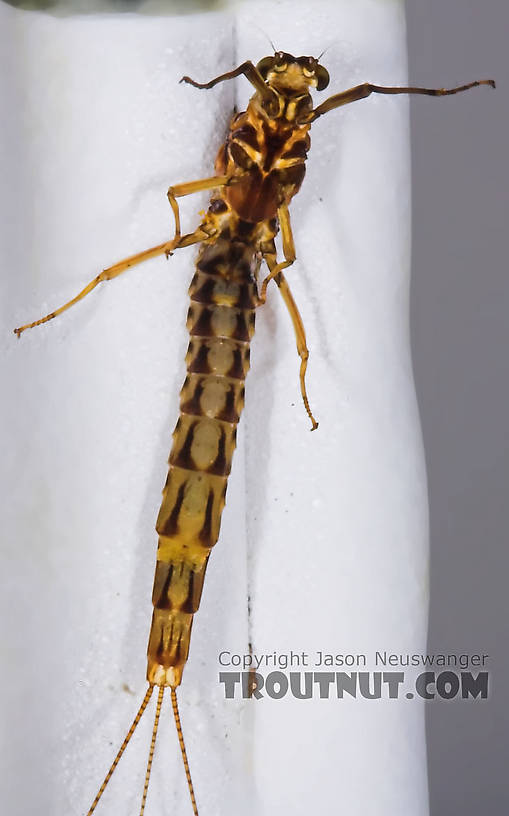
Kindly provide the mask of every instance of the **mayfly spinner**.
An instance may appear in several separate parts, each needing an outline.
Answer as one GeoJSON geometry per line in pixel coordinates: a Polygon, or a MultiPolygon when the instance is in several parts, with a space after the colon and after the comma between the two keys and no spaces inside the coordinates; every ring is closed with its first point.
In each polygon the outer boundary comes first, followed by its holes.
{"type": "Polygon", "coordinates": [[[125,259],[104,270],[70,301],[41,319],[14,329],[18,335],[59,315],[90,293],[99,283],[115,278],[132,266],[159,255],[170,255],[179,248],[200,244],[195,273],[189,292],[187,374],[180,396],[180,413],[173,436],[169,470],[156,527],[159,538],[152,602],[154,608],[148,646],[147,691],[132,724],[86,816],[92,815],[155,690],[159,690],[140,810],[144,813],[164,691],[168,687],[193,810],[197,816],[198,810],[183,737],[176,694],[188,656],[193,618],[199,606],[209,555],[217,540],[236,438],[236,430],[244,402],[244,382],[249,366],[249,346],[254,330],[256,308],[265,302],[268,284],[274,280],[292,319],[300,361],[300,389],[312,431],[318,427],[307,397],[305,379],[308,356],[304,326],[284,273],[296,259],[288,206],[302,184],[310,143],[309,130],[313,122],[330,111],[373,94],[421,94],[435,96],[451,95],[479,85],[495,86],[494,80],[481,80],[451,89],[431,89],[416,87],[381,87],[367,82],[336,94],[314,108],[310,88],[322,91],[329,85],[329,74],[315,57],[295,57],[282,51],[261,60],[256,66],[249,61],[203,84],[186,77],[181,80],[203,90],[244,74],[255,90],[246,110],[233,116],[227,138],[216,157],[215,176],[170,187],[168,196],[175,220],[174,239],[125,259]],[[194,233],[182,235],[177,198],[204,190],[213,191],[208,211],[194,233]],[[277,259],[275,236],[281,231],[283,259],[277,259]],[[269,271],[258,286],[258,271],[264,261],[269,271]]]}

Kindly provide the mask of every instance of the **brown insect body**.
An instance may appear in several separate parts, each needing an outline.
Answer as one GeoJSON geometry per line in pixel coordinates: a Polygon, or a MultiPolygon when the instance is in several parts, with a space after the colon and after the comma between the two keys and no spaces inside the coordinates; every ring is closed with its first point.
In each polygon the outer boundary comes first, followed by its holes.
{"type": "Polygon", "coordinates": [[[191,301],[188,316],[190,340],[187,356],[187,376],[181,391],[180,414],[173,436],[169,470],[156,527],[159,539],[153,596],[154,611],[149,641],[147,678],[150,684],[175,686],[179,684],[188,653],[192,619],[199,605],[210,550],[217,540],[236,438],[236,428],[244,402],[244,380],[249,367],[249,343],[254,330],[254,313],[257,303],[255,275],[257,261],[252,243],[223,237],[213,244],[203,244],[197,262],[197,269],[189,290],[191,301]]]}
{"type": "Polygon", "coordinates": [[[306,395],[305,378],[308,356],[304,326],[283,271],[296,260],[288,206],[302,184],[310,142],[309,131],[312,121],[338,107],[377,94],[422,94],[437,96],[454,94],[478,85],[496,86],[493,80],[482,80],[451,89],[376,86],[367,82],[331,96],[314,109],[309,87],[324,90],[330,77],[318,59],[279,52],[260,61],[256,67],[248,61],[202,85],[185,76],[183,80],[199,88],[211,88],[220,82],[244,75],[256,89],[245,111],[233,117],[228,135],[216,158],[216,176],[171,187],[167,194],[175,217],[175,238],[123,260],[99,273],[77,296],[46,316],[14,330],[17,335],[60,314],[91,292],[100,283],[114,278],[138,263],[192,244],[201,244],[189,293],[191,300],[187,322],[190,338],[187,356],[187,374],[180,396],[180,414],[173,435],[170,466],[156,527],[159,537],[153,593],[154,609],[148,647],[148,689],[132,724],[86,816],[92,815],[157,686],[159,690],[140,813],[144,812],[164,690],[170,686],[172,705],[193,811],[198,814],[182,732],[176,694],[188,655],[193,617],[199,606],[208,558],[218,536],[236,438],[236,429],[244,403],[244,382],[249,366],[249,344],[254,331],[255,309],[264,302],[268,283],[274,279],[292,320],[299,355],[301,395],[314,430],[317,426],[306,395]],[[203,190],[214,191],[205,219],[193,233],[181,235],[177,198],[203,190]],[[257,273],[263,259],[270,270],[258,292],[257,273]],[[280,228],[284,260],[278,262],[274,238],[280,228]]]}
{"type": "Polygon", "coordinates": [[[308,114],[312,103],[310,94],[296,97],[278,97],[282,103],[281,116],[276,119],[269,117],[263,108],[257,95],[252,98],[246,111],[233,118],[226,144],[220,149],[216,162],[216,170],[219,175],[227,175],[236,180],[225,191],[226,200],[239,217],[249,222],[258,222],[276,217],[278,208],[283,204],[288,204],[300,188],[305,174],[305,161],[310,147],[309,124],[301,124],[294,116],[304,109],[308,114]]]}
{"type": "Polygon", "coordinates": [[[147,678],[150,684],[178,687],[188,655],[193,616],[199,606],[209,553],[219,536],[220,523],[236,439],[236,428],[244,403],[244,380],[249,367],[249,343],[253,334],[258,295],[256,275],[262,255],[275,252],[273,241],[277,231],[276,213],[298,192],[305,173],[305,159],[310,145],[309,124],[301,124],[299,118],[313,110],[311,96],[302,92],[302,82],[277,92],[278,118],[269,116],[258,93],[253,96],[246,111],[234,116],[226,141],[220,149],[215,164],[217,174],[232,179],[221,195],[215,194],[202,227],[212,237],[202,244],[189,292],[191,300],[187,323],[191,338],[187,355],[188,372],[180,396],[180,414],[173,436],[170,467],[156,526],[159,538],[153,596],[154,611],[149,639],[147,678]]]}

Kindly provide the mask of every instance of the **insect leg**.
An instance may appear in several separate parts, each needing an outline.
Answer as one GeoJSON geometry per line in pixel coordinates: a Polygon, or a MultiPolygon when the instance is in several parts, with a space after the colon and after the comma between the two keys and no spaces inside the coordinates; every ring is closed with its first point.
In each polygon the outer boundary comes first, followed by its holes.
{"type": "Polygon", "coordinates": [[[260,95],[264,101],[270,105],[277,103],[277,96],[269,87],[265,82],[259,71],[251,61],[246,61],[231,71],[224,73],[205,83],[199,83],[187,76],[183,76],[180,82],[185,82],[199,89],[210,89],[220,82],[230,80],[242,75],[244,75],[260,95]]]}
{"type": "Polygon", "coordinates": [[[307,413],[312,424],[311,430],[318,428],[318,423],[314,417],[310,407],[306,389],[305,379],[309,354],[303,321],[288,284],[282,272],[280,272],[276,281],[292,321],[295,333],[297,348],[298,353],[301,359],[300,372],[300,385],[303,402],[307,413]]]}
{"type": "Polygon", "coordinates": [[[266,289],[269,282],[274,279],[278,287],[288,311],[294,328],[298,353],[301,359],[300,372],[300,383],[301,393],[304,405],[312,424],[311,430],[315,430],[318,426],[310,407],[306,389],[305,377],[309,355],[303,321],[282,270],[293,264],[296,256],[288,209],[287,205],[283,205],[277,210],[280,223],[285,261],[278,263],[274,246],[272,251],[263,254],[269,270],[269,275],[263,280],[259,301],[264,304],[266,297],[266,289]]]}
{"type": "Polygon", "coordinates": [[[180,243],[181,237],[180,214],[178,203],[176,199],[182,197],[205,190],[222,187],[226,185],[229,181],[229,176],[216,176],[208,178],[197,180],[172,186],[168,189],[167,196],[174,215],[175,223],[175,235],[173,241],[168,243],[165,252],[167,256],[171,254],[174,249],[183,245],[180,243]],[[175,242],[175,246],[171,245],[175,242]]]}
{"type": "Polygon", "coordinates": [[[268,259],[270,255],[269,253],[266,258],[270,272],[268,276],[263,280],[259,296],[259,303],[262,304],[266,302],[266,292],[269,282],[275,278],[277,283],[277,277],[282,270],[292,265],[296,259],[296,255],[289,213],[288,204],[282,204],[278,210],[278,217],[281,230],[283,249],[285,260],[272,266],[270,265],[268,259]]]}
{"type": "Polygon", "coordinates": [[[264,257],[269,268],[269,274],[262,282],[259,301],[262,305],[265,301],[268,283],[274,279],[279,289],[291,318],[295,333],[298,353],[301,359],[300,374],[300,384],[302,397],[305,408],[312,424],[311,430],[315,430],[318,426],[310,408],[306,389],[305,378],[309,353],[307,346],[304,325],[300,314],[282,270],[291,266],[296,259],[296,255],[289,213],[288,204],[282,204],[278,210],[278,216],[282,238],[284,261],[277,263],[275,250],[265,253],[264,257]]]}
{"type": "Polygon", "coordinates": [[[443,96],[455,94],[482,85],[488,85],[495,89],[496,85],[494,80],[479,80],[464,85],[449,89],[442,88],[438,89],[432,89],[420,87],[386,87],[374,85],[370,83],[364,83],[343,92],[333,95],[326,100],[313,111],[310,118],[310,122],[314,121],[320,116],[336,108],[367,97],[373,93],[386,94],[418,94],[434,96],[443,96]]]}
{"type": "Polygon", "coordinates": [[[199,226],[195,232],[164,243],[128,257],[104,270],[91,281],[73,298],[60,307],[43,317],[35,321],[14,329],[14,333],[19,337],[23,331],[45,323],[59,315],[81,300],[92,291],[100,283],[114,278],[120,275],[129,268],[149,259],[165,254],[170,254],[174,249],[191,245],[204,240],[210,236],[199,226]]]}

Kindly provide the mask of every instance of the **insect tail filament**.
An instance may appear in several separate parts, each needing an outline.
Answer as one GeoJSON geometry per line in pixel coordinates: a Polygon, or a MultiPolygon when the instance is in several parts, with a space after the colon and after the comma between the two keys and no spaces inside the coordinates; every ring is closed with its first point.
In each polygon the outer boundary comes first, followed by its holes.
{"type": "Polygon", "coordinates": [[[154,684],[149,684],[143,700],[137,713],[116,756],[109,769],[86,816],[91,816],[95,810],[122,756],[134,733],[144,713],[151,698],[154,688],[154,684]]]}
{"type": "Polygon", "coordinates": [[[156,709],[149,753],[144,783],[144,786],[140,810],[140,816],[143,816],[145,809],[146,800],[147,796],[155,747],[159,722],[165,687],[160,685],[157,700],[156,709]]]}
{"type": "MultiPolygon", "coordinates": [[[[86,816],[92,816],[123,754],[144,714],[155,688],[155,684],[149,684],[143,700],[137,713],[116,756],[109,769],[86,816]]],[[[175,724],[192,807],[194,816],[199,816],[182,727],[179,711],[176,689],[171,687],[171,701],[175,724]]],[[[162,705],[166,686],[162,685],[159,688],[151,740],[139,816],[144,816],[154,754],[162,705]]]]}
{"type": "Polygon", "coordinates": [[[194,790],[184,738],[179,712],[177,696],[175,688],[171,688],[171,699],[174,718],[176,728],[184,767],[194,816],[199,816],[196,801],[194,790]]]}

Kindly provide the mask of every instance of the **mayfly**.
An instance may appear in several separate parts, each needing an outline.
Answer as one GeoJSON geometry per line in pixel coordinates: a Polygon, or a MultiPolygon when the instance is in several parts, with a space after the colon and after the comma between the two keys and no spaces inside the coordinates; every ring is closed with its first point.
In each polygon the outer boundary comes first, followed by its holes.
{"type": "Polygon", "coordinates": [[[137,263],[200,243],[195,272],[189,291],[187,374],[180,396],[180,413],[173,436],[168,475],[156,527],[159,538],[152,602],[154,608],[148,646],[147,691],[120,748],[86,815],[92,815],[157,686],[157,701],[139,814],[145,809],[163,699],[168,687],[193,813],[197,816],[198,809],[180,721],[177,693],[188,656],[193,619],[200,602],[209,555],[218,537],[228,478],[236,442],[236,430],[244,402],[244,383],[249,367],[249,344],[253,335],[256,309],[265,302],[269,283],[275,282],[292,321],[300,363],[299,377],[302,400],[313,431],[318,427],[306,392],[306,371],[309,354],[303,322],[284,273],[296,259],[288,204],[301,187],[310,144],[309,129],[315,121],[332,110],[374,94],[421,94],[435,96],[451,95],[481,85],[496,86],[493,80],[479,80],[455,88],[385,87],[364,83],[333,95],[314,108],[310,88],[321,92],[329,85],[329,74],[318,58],[292,55],[279,51],[255,64],[249,61],[202,84],[185,75],[181,80],[200,89],[210,89],[222,82],[244,75],[255,89],[246,111],[233,115],[225,143],[220,147],[212,177],[171,186],[167,194],[175,220],[175,238],[129,257],[100,272],[77,296],[46,316],[14,330],[17,335],[54,318],[88,295],[99,283],[115,278],[137,263]],[[182,234],[178,198],[206,190],[212,191],[211,203],[199,226],[190,234],[182,234]],[[278,260],[275,239],[280,231],[283,257],[278,260]],[[262,263],[266,264],[268,273],[260,277],[262,263]]]}

